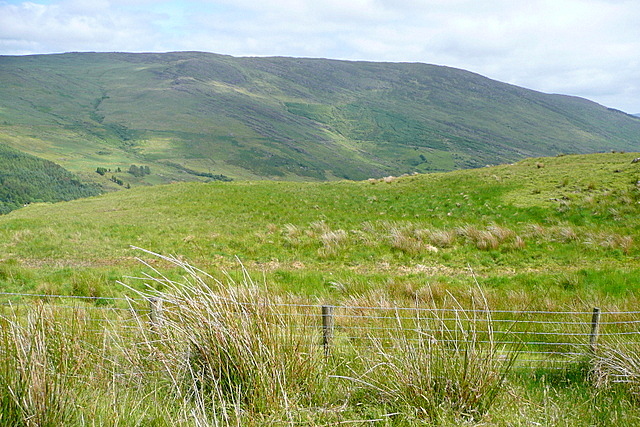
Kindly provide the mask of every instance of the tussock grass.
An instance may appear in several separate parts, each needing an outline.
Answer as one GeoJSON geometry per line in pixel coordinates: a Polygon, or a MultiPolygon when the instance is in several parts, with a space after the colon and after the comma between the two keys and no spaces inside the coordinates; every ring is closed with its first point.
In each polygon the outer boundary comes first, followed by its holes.
{"type": "MultiPolygon", "coordinates": [[[[344,310],[336,326],[331,354],[327,357],[322,348],[318,305],[290,294],[272,292],[265,281],[256,282],[246,269],[217,278],[180,258],[146,253],[161,260],[160,266],[173,265],[181,269],[183,275],[163,274],[155,263],[146,263],[151,272],[135,280],[149,285],[137,295],[163,300],[160,320],[151,324],[133,300],[129,310],[111,312],[100,330],[77,310],[65,316],[44,302],[2,319],[0,378],[7,387],[0,391],[3,421],[12,417],[5,425],[81,425],[89,418],[97,425],[260,426],[289,424],[330,425],[342,422],[383,422],[389,425],[488,425],[527,420],[564,422],[570,419],[562,411],[565,394],[552,399],[548,393],[564,393],[562,387],[579,387],[572,401],[589,390],[587,383],[543,381],[548,394],[538,394],[540,388],[513,375],[517,351],[498,345],[491,327],[490,295],[467,289],[463,301],[479,311],[465,312],[458,301],[442,284],[419,286],[400,279],[387,290],[376,288],[359,295],[344,295],[344,310]],[[435,308],[398,309],[396,297],[402,297],[435,308]],[[454,308],[443,313],[436,309],[444,306],[454,308]],[[37,419],[40,424],[29,424],[26,419],[37,419]],[[546,414],[540,408],[545,405],[552,411],[546,414]]],[[[631,403],[614,406],[617,387],[599,387],[614,409],[599,408],[603,420],[636,413],[631,403]]],[[[611,380],[621,371],[603,365],[594,371],[611,380]]],[[[573,412],[571,420],[592,420],[592,416],[573,412]]]]}
{"type": "Polygon", "coordinates": [[[440,248],[448,248],[453,246],[456,242],[457,236],[455,230],[437,229],[430,229],[426,230],[417,230],[417,237],[426,239],[431,245],[440,248]]]}
{"type": "Polygon", "coordinates": [[[524,240],[512,230],[506,227],[494,223],[482,229],[472,225],[466,225],[457,229],[458,235],[462,237],[468,242],[474,245],[478,250],[495,250],[506,244],[511,244],[511,249],[520,249],[524,247],[524,240]]]}
{"type": "Polygon", "coordinates": [[[162,275],[147,278],[164,290],[143,295],[165,301],[162,324],[150,337],[149,346],[155,348],[154,357],[161,361],[162,369],[175,393],[192,401],[201,412],[220,421],[255,416],[268,417],[274,414],[287,414],[301,407],[307,407],[319,404],[327,382],[326,367],[322,353],[318,348],[317,332],[304,309],[293,305],[284,305],[287,301],[271,296],[258,286],[245,271],[240,283],[229,276],[224,283],[178,258],[162,257],[185,271],[184,281],[177,282],[162,275]],[[248,414],[240,416],[237,412],[238,407],[248,414]]]}
{"type": "Polygon", "coordinates": [[[346,243],[348,236],[347,231],[340,229],[338,230],[329,230],[321,234],[319,238],[322,243],[322,247],[318,250],[318,254],[322,257],[328,257],[337,254],[340,248],[346,243]]]}
{"type": "Polygon", "coordinates": [[[41,305],[29,311],[24,319],[15,316],[0,318],[0,341],[2,345],[0,360],[0,424],[8,426],[27,426],[50,427],[64,425],[73,421],[77,416],[75,405],[75,376],[86,354],[75,345],[72,333],[65,326],[56,324],[52,312],[41,305]]]}
{"type": "MultiPolygon", "coordinates": [[[[544,159],[545,168],[535,168],[535,160],[479,170],[398,178],[389,184],[348,182],[313,184],[260,182],[217,184],[182,184],[128,191],[64,204],[30,206],[0,218],[0,284],[5,292],[37,292],[45,306],[54,300],[47,294],[77,294],[98,297],[90,307],[112,307],[103,297],[132,293],[115,282],[140,271],[136,255],[128,246],[131,241],[160,253],[182,253],[225,285],[208,278],[204,282],[219,295],[226,295],[228,286],[244,289],[228,307],[245,314],[239,319],[227,319],[229,329],[245,330],[284,340],[285,329],[275,327],[283,318],[265,308],[242,311],[244,302],[324,301],[385,307],[451,303],[450,295],[467,302],[470,265],[492,309],[583,310],[598,306],[604,309],[637,310],[639,299],[637,208],[640,192],[637,186],[638,165],[629,163],[637,154],[615,154],[544,159]],[[260,284],[244,285],[245,271],[238,269],[234,255],[238,255],[255,277],[263,274],[260,284]],[[251,324],[261,312],[271,322],[269,328],[251,324]],[[599,184],[589,190],[590,180],[599,184]]],[[[122,425],[193,424],[195,413],[201,425],[246,422],[252,414],[256,424],[286,420],[307,424],[385,418],[391,411],[374,412],[374,404],[350,405],[358,391],[344,381],[326,380],[327,375],[363,376],[365,356],[383,362],[374,342],[368,340],[369,355],[352,349],[322,362],[320,380],[330,382],[330,396],[297,396],[307,386],[296,381],[263,393],[286,394],[289,404],[251,394],[242,387],[219,389],[214,375],[193,358],[197,352],[187,339],[166,348],[169,331],[150,329],[144,319],[135,330],[122,330],[115,321],[110,332],[99,336],[77,334],[76,344],[93,353],[79,369],[89,375],[88,386],[73,382],[68,388],[77,399],[80,414],[96,413],[103,420],[115,420],[122,425]],[[267,401],[274,411],[263,409],[267,401]]],[[[583,425],[598,423],[573,406],[596,407],[624,401],[622,414],[635,414],[636,406],[604,386],[594,395],[575,384],[576,390],[549,383],[501,394],[481,422],[490,423],[502,409],[517,419],[520,409],[504,402],[512,392],[525,407],[521,412],[542,425],[569,425],[569,413],[583,425]],[[537,405],[555,415],[545,418],[537,405]]],[[[149,253],[141,256],[171,281],[183,283],[184,268],[149,253]]],[[[255,355],[275,351],[245,344],[255,355]]],[[[381,400],[389,407],[403,405],[387,397],[381,400]]],[[[383,348],[393,358],[398,345],[383,348]]],[[[165,302],[168,320],[175,307],[165,302]]],[[[148,283],[161,289],[164,284],[147,278],[148,283]]],[[[172,334],[184,338],[188,332],[176,329],[172,334]]],[[[131,286],[142,289],[144,281],[135,281],[131,286]]],[[[373,392],[360,388],[365,397],[373,392]]]]}
{"type": "Polygon", "coordinates": [[[394,226],[389,229],[389,236],[390,246],[395,249],[397,249],[409,255],[417,255],[423,253],[434,252],[438,252],[437,248],[427,243],[422,238],[422,233],[410,226],[394,226]]]}
{"type": "MultiPolygon", "coordinates": [[[[358,345],[350,345],[338,333],[336,337],[343,345],[337,345],[328,358],[319,346],[318,313],[309,312],[307,306],[298,304],[295,298],[271,295],[244,270],[241,282],[231,278],[221,281],[175,257],[159,256],[181,268],[185,274],[181,281],[170,280],[156,271],[145,279],[151,287],[163,290],[142,293],[147,298],[163,299],[164,303],[163,321],[149,336],[148,344],[175,394],[191,401],[201,413],[225,423],[242,422],[248,418],[265,420],[275,416],[285,419],[297,419],[302,408],[327,408],[342,400],[347,404],[339,411],[351,413],[361,404],[368,408],[381,405],[386,410],[403,414],[402,419],[436,421],[451,416],[457,419],[480,420],[505,390],[505,379],[513,363],[515,352],[505,351],[494,344],[491,331],[480,331],[477,324],[490,320],[460,316],[456,320],[421,317],[419,310],[411,321],[398,317],[395,327],[383,328],[388,332],[380,335],[375,327],[358,345]],[[438,332],[421,332],[436,328],[438,332]]],[[[368,304],[392,309],[394,302],[382,294],[350,300],[363,308],[368,304]]],[[[347,328],[367,320],[359,320],[356,309],[341,326],[347,328]]],[[[325,409],[323,417],[333,412],[325,409]]]]}
{"type": "Polygon", "coordinates": [[[640,403],[640,344],[636,343],[615,342],[604,345],[599,345],[596,352],[592,355],[592,376],[596,386],[601,387],[606,387],[621,386],[633,395],[636,400],[640,403]]]}
{"type": "Polygon", "coordinates": [[[386,407],[389,411],[403,413],[409,419],[424,419],[430,422],[437,422],[449,418],[461,421],[480,421],[495,403],[500,394],[506,391],[506,377],[513,365],[517,352],[513,350],[505,351],[495,344],[491,331],[479,333],[478,320],[459,313],[454,321],[439,316],[423,318],[418,310],[409,328],[414,328],[415,335],[407,335],[405,321],[398,317],[396,328],[390,328],[384,336],[370,336],[371,353],[359,354],[365,371],[358,376],[344,378],[361,386],[367,393],[366,397],[359,391],[351,399],[373,402],[386,407]]]}

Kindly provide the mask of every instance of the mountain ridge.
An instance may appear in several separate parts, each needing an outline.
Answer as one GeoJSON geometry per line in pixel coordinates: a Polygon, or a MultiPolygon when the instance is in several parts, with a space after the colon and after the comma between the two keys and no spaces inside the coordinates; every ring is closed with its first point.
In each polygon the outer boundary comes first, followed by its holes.
{"type": "Polygon", "coordinates": [[[526,157],[617,150],[634,151],[640,138],[640,121],[627,114],[581,98],[543,93],[496,81],[471,72],[440,65],[277,57],[236,57],[200,52],[174,52],[166,53],[74,53],[20,57],[0,56],[0,142],[58,163],[86,179],[117,189],[94,171],[97,167],[126,169],[132,164],[149,164],[155,173],[132,181],[132,185],[207,179],[201,174],[246,179],[270,179],[303,180],[362,179],[407,173],[442,171],[511,162],[526,157]]]}

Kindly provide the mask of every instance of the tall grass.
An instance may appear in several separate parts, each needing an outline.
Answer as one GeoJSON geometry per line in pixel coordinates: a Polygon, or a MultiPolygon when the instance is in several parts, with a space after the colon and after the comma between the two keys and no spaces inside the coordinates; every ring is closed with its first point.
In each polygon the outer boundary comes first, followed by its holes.
{"type": "Polygon", "coordinates": [[[2,345],[0,356],[0,425],[9,426],[37,426],[41,427],[66,425],[76,418],[75,393],[78,370],[87,355],[75,342],[75,338],[72,333],[73,326],[57,324],[51,311],[42,305],[38,305],[23,318],[16,316],[0,318],[0,341],[2,345]]]}
{"type": "Polygon", "coordinates": [[[429,422],[440,422],[448,419],[463,422],[481,420],[495,403],[499,396],[507,390],[506,379],[512,368],[517,355],[517,348],[506,349],[496,343],[490,325],[490,311],[484,311],[485,316],[468,315],[461,311],[454,311],[454,318],[447,318],[452,312],[429,311],[426,316],[424,310],[416,310],[413,319],[409,320],[396,312],[396,327],[388,327],[385,334],[376,333],[369,336],[369,348],[358,355],[363,367],[362,373],[353,372],[354,376],[342,376],[358,386],[351,397],[384,406],[389,412],[400,414],[409,421],[425,420],[429,422]]]}
{"type": "MultiPolygon", "coordinates": [[[[589,400],[589,407],[600,408],[601,419],[613,419],[621,414],[635,414],[635,407],[606,386],[591,394],[586,382],[536,384],[535,378],[523,386],[511,375],[518,348],[503,348],[494,336],[492,314],[481,292],[465,293],[475,311],[464,310],[446,289],[442,298],[415,298],[416,309],[395,308],[396,301],[382,290],[348,297],[350,303],[338,310],[331,354],[327,356],[322,348],[320,306],[295,296],[270,291],[267,282],[256,282],[245,269],[216,278],[179,258],[148,253],[163,262],[146,264],[151,271],[140,279],[148,285],[142,297],[161,299],[164,305],[153,323],[143,315],[146,305],[122,310],[64,311],[45,302],[22,308],[1,319],[0,342],[0,426],[65,425],[165,425],[186,426],[333,425],[346,422],[365,425],[379,421],[383,425],[484,424],[507,418],[500,412],[508,410],[513,419],[558,420],[561,424],[568,420],[554,398],[545,393],[562,393],[562,387],[575,387],[570,392],[589,400]],[[151,265],[180,267],[182,278],[171,268],[171,279],[151,265]],[[599,407],[599,392],[609,403],[622,402],[615,411],[599,407]],[[107,321],[97,324],[88,318],[104,312],[107,321]],[[553,409],[553,416],[542,413],[536,401],[553,409]],[[513,401],[520,399],[524,408],[517,408],[513,401]]],[[[602,344],[597,367],[599,385],[618,384],[621,374],[640,367],[632,348],[606,356],[602,344]]],[[[637,378],[629,374],[621,385],[632,395],[637,395],[637,378]]],[[[596,419],[573,411],[574,421],[596,419]]]]}
{"type": "Polygon", "coordinates": [[[59,307],[42,301],[23,306],[5,307],[0,318],[0,427],[95,426],[124,426],[159,425],[192,426],[195,418],[192,405],[174,395],[163,379],[157,375],[158,364],[148,346],[141,328],[124,328],[112,312],[103,318],[99,312],[87,317],[87,311],[81,307],[59,307]]]}
{"type": "MultiPolygon", "coordinates": [[[[337,345],[329,357],[320,348],[319,315],[292,296],[275,296],[256,283],[244,269],[241,282],[229,277],[223,282],[175,257],[159,256],[183,269],[185,274],[180,282],[168,279],[156,270],[145,277],[150,290],[142,294],[146,297],[159,298],[165,302],[162,326],[149,335],[149,343],[175,393],[191,401],[203,413],[221,423],[249,422],[246,419],[298,419],[302,412],[325,407],[315,419],[330,417],[346,411],[351,415],[360,408],[386,407],[407,419],[439,420],[445,414],[460,419],[480,420],[505,390],[505,378],[514,362],[516,351],[506,351],[495,344],[491,330],[486,329],[488,318],[458,316],[455,320],[417,315],[411,322],[398,317],[396,327],[384,328],[389,333],[381,335],[375,327],[360,345],[337,345]],[[329,409],[341,402],[342,409],[329,409]]],[[[338,333],[336,339],[345,343],[338,333]]]]}
{"type": "Polygon", "coordinates": [[[160,284],[164,291],[145,293],[145,296],[161,299],[165,302],[161,326],[149,335],[149,345],[155,349],[155,357],[161,362],[162,368],[175,393],[190,400],[203,413],[221,422],[238,422],[245,417],[267,417],[275,414],[291,416],[293,409],[318,405],[325,390],[327,364],[319,350],[316,332],[304,308],[286,304],[261,289],[245,271],[241,283],[228,276],[225,283],[175,257],[161,257],[185,269],[184,280],[180,283],[159,275],[147,279],[160,284]]]}
{"type": "Polygon", "coordinates": [[[636,343],[615,342],[604,345],[599,345],[597,351],[592,358],[592,373],[594,381],[597,386],[605,387],[620,385],[627,390],[640,402],[640,344],[636,343]]]}

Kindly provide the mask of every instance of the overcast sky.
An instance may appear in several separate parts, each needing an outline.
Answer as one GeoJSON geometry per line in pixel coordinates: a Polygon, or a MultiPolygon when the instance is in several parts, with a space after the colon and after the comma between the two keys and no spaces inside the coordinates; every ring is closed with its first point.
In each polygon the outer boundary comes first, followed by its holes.
{"type": "Polygon", "coordinates": [[[241,56],[294,56],[357,60],[430,63],[467,69],[494,79],[545,92],[581,96],[629,113],[640,113],[640,1],[636,0],[198,0],[176,1],[130,0],[0,0],[0,54],[9,55],[55,53],[73,51],[100,51],[155,52],[193,50],[241,56]]]}

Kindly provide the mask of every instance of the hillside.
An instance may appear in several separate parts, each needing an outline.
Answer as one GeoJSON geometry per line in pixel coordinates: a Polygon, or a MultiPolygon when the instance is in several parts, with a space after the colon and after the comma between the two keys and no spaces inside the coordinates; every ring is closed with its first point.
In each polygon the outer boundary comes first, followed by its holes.
{"type": "Polygon", "coordinates": [[[545,94],[494,81],[466,71],[446,67],[414,63],[379,63],[287,58],[240,58],[195,52],[157,54],[81,53],[0,58],[0,142],[55,162],[84,178],[108,188],[120,188],[109,178],[95,173],[97,168],[126,171],[132,164],[149,167],[152,174],[136,177],[123,172],[115,177],[132,185],[196,180],[229,179],[329,180],[338,178],[361,179],[416,172],[444,171],[510,162],[526,157],[572,153],[637,150],[640,137],[640,119],[579,98],[545,94]]]}
{"type": "Polygon", "coordinates": [[[81,183],[78,178],[55,163],[26,154],[0,144],[0,214],[5,214],[26,204],[36,202],[57,202],[92,196],[99,194],[98,188],[81,183]]]}
{"type": "Polygon", "coordinates": [[[160,253],[183,256],[203,269],[237,271],[237,256],[250,271],[265,272],[270,285],[292,291],[320,295],[344,292],[351,294],[377,288],[401,292],[430,285],[453,292],[467,292],[471,270],[488,292],[515,298],[524,290],[537,289],[532,295],[555,295],[550,304],[574,303],[576,293],[589,304],[603,304],[615,295],[621,305],[635,301],[624,296],[636,291],[640,279],[639,248],[640,234],[638,213],[640,164],[631,162],[639,153],[610,153],[530,159],[511,165],[361,182],[302,183],[298,182],[234,182],[186,183],[140,188],[51,205],[32,205],[0,218],[0,289],[107,295],[117,292],[114,282],[128,275],[138,276],[142,267],[134,258],[145,254],[130,248],[130,244],[160,253]]]}
{"type": "Polygon", "coordinates": [[[24,425],[42,413],[36,425],[82,426],[90,418],[97,425],[233,425],[360,425],[447,426],[526,425],[633,425],[638,424],[638,313],[640,289],[640,153],[615,153],[530,158],[516,163],[477,169],[361,181],[309,182],[245,181],[156,185],[53,204],[33,204],[0,217],[0,295],[2,299],[0,375],[3,425],[24,425]],[[602,313],[597,348],[593,336],[595,313],[602,313]],[[175,258],[175,264],[130,245],[175,258]],[[320,315],[327,311],[334,313],[329,328],[320,315]],[[438,408],[428,413],[429,398],[438,408]]]}

